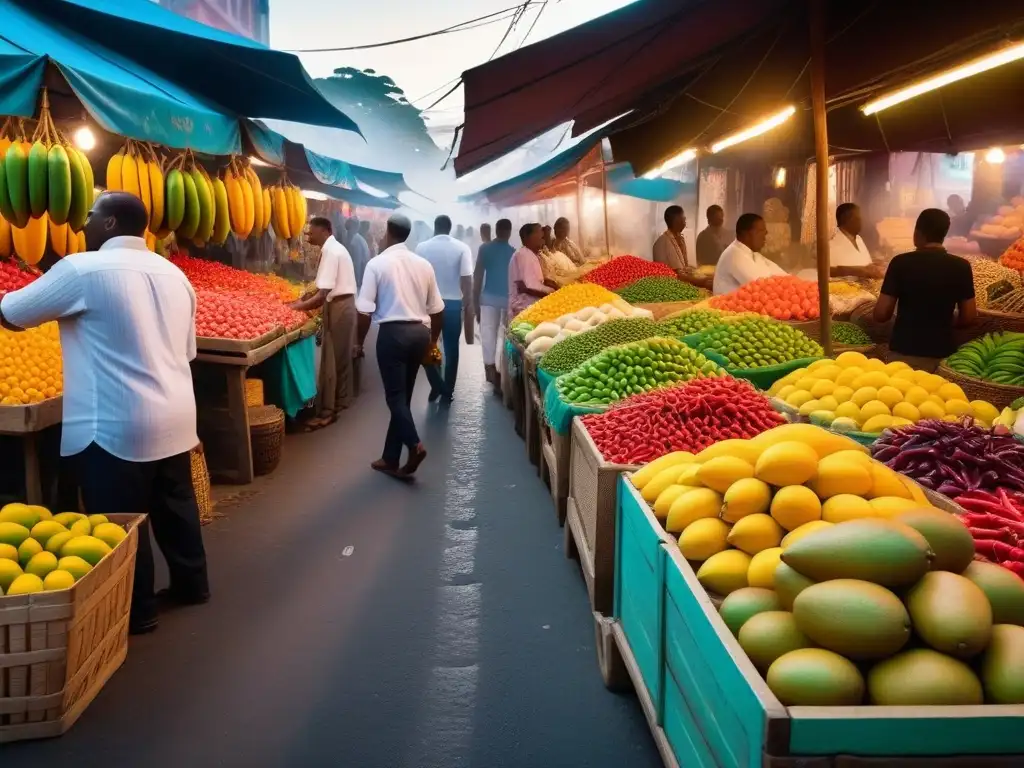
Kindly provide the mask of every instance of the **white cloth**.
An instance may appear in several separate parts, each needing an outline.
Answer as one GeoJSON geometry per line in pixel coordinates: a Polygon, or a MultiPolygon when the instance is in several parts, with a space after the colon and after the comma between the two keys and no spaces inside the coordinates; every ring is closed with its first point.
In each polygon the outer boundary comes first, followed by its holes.
{"type": "Polygon", "coordinates": [[[485,305],[480,307],[480,333],[483,361],[485,365],[496,365],[496,352],[503,346],[498,342],[505,338],[505,327],[507,323],[507,309],[485,305]]]}
{"type": "Polygon", "coordinates": [[[427,260],[408,250],[404,244],[397,244],[386,249],[368,263],[356,304],[358,312],[372,315],[373,320],[379,323],[398,321],[419,321],[429,326],[429,316],[442,311],[444,306],[433,268],[427,260]]]}
{"type": "Polygon", "coordinates": [[[328,290],[327,301],[346,295],[354,295],[358,292],[353,261],[347,248],[332,235],[326,241],[321,249],[321,255],[315,282],[316,289],[328,290]]]}
{"type": "Polygon", "coordinates": [[[115,237],[96,251],[70,255],[57,262],[47,273],[27,287],[4,296],[0,308],[7,322],[26,329],[57,319],[60,329],[64,378],[63,420],[61,454],[67,456],[81,452],[93,442],[118,458],[133,462],[150,462],[186,452],[197,446],[196,409],[189,361],[196,357],[195,323],[196,295],[183,273],[173,264],[148,250],[143,238],[115,237]]]}
{"type": "Polygon", "coordinates": [[[760,278],[787,274],[782,268],[737,240],[734,240],[723,252],[716,267],[713,284],[713,295],[721,295],[729,293],[748,283],[760,278]]]}
{"type": "Polygon", "coordinates": [[[830,267],[862,267],[871,265],[872,261],[870,253],[860,235],[856,235],[856,246],[842,230],[837,230],[835,234],[830,241],[829,248],[830,267]]]}
{"type": "Polygon", "coordinates": [[[441,297],[445,300],[461,301],[463,299],[460,278],[473,276],[474,257],[468,245],[448,235],[437,235],[417,246],[416,253],[428,261],[434,269],[441,297]]]}

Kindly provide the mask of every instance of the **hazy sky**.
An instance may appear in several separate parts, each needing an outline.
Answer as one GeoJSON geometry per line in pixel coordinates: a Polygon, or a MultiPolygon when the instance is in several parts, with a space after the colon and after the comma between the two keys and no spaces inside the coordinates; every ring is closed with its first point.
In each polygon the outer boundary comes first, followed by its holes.
{"type": "MultiPolygon", "coordinates": [[[[284,50],[361,45],[421,34],[514,6],[516,0],[370,0],[366,2],[327,0],[272,0],[270,4],[270,46],[284,50]]],[[[447,81],[456,80],[463,71],[489,59],[511,22],[504,20],[486,26],[409,43],[366,51],[300,54],[306,69],[314,76],[326,76],[340,66],[375,69],[392,77],[418,107],[426,107],[453,85],[441,88],[447,81]]],[[[535,42],[629,4],[633,0],[548,0],[527,42],[535,42]]],[[[462,94],[460,88],[429,114],[431,124],[452,125],[461,122],[462,94]]],[[[541,7],[530,7],[498,54],[512,51],[522,41],[541,7]]]]}

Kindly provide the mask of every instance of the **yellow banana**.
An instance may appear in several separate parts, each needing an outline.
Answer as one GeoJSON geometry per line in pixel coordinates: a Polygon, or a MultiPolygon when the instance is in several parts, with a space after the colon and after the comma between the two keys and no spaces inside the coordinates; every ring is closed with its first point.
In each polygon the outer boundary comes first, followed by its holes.
{"type": "Polygon", "coordinates": [[[12,227],[12,235],[14,250],[24,263],[35,266],[42,258],[46,249],[48,229],[48,218],[45,214],[37,218],[30,218],[25,228],[12,227]]]}
{"type": "Polygon", "coordinates": [[[262,191],[263,203],[263,213],[261,229],[262,231],[266,231],[270,225],[273,211],[272,196],[269,188],[264,188],[262,191]]]}
{"type": "Polygon", "coordinates": [[[62,258],[67,255],[68,251],[67,246],[68,234],[67,236],[68,227],[67,223],[57,225],[51,220],[48,221],[49,226],[50,244],[52,249],[58,256],[62,258]]]}
{"type": "Polygon", "coordinates": [[[145,233],[145,239],[147,247],[150,251],[155,252],[157,242],[155,236],[147,229],[145,233]]]}
{"type": "Polygon", "coordinates": [[[246,169],[246,177],[252,190],[253,218],[253,230],[252,234],[258,236],[262,235],[265,229],[263,225],[264,215],[263,208],[264,198],[262,185],[256,173],[250,167],[246,169]]]}
{"type": "Polygon", "coordinates": [[[87,243],[84,230],[77,233],[77,252],[83,252],[87,251],[87,243]]]}
{"type": "Polygon", "coordinates": [[[152,207],[150,213],[150,230],[156,233],[164,224],[164,206],[165,184],[163,173],[159,163],[151,159],[147,164],[147,171],[149,175],[152,207]]]}
{"type": "Polygon", "coordinates": [[[132,154],[126,154],[123,159],[121,166],[122,190],[142,199],[137,160],[132,154]]]}
{"type": "Polygon", "coordinates": [[[287,187],[287,197],[289,228],[293,237],[297,237],[302,234],[304,227],[304,220],[299,205],[299,199],[300,195],[294,186],[287,187]]]}
{"type": "Polygon", "coordinates": [[[80,251],[79,246],[79,235],[69,226],[66,227],[66,243],[65,245],[66,255],[77,253],[80,251]]]}
{"type": "Polygon", "coordinates": [[[290,219],[288,210],[287,195],[285,190],[282,185],[278,185],[273,188],[273,204],[274,226],[275,234],[280,238],[287,240],[292,238],[289,223],[290,219]]]}
{"type": "Polygon", "coordinates": [[[125,155],[123,149],[112,156],[108,162],[106,176],[106,189],[109,191],[118,191],[122,189],[122,168],[125,155]]]}
{"type": "MultiPolygon", "coordinates": [[[[10,223],[0,215],[0,257],[7,258],[11,256],[13,247],[11,227],[10,223]]],[[[3,139],[0,143],[7,140],[3,139]]]]}
{"type": "Polygon", "coordinates": [[[231,223],[231,227],[235,234],[242,237],[242,233],[245,229],[245,204],[240,182],[233,170],[228,169],[224,178],[228,199],[229,214],[231,223]]]}
{"type": "Polygon", "coordinates": [[[240,236],[247,239],[252,232],[254,224],[254,215],[255,211],[254,202],[254,195],[252,187],[248,179],[244,175],[239,178],[240,187],[243,195],[244,211],[243,232],[240,236]]]}
{"type": "Polygon", "coordinates": [[[152,213],[152,198],[150,180],[147,161],[140,157],[136,160],[136,169],[139,188],[139,196],[143,203],[146,209],[147,217],[151,217],[152,213]]]}

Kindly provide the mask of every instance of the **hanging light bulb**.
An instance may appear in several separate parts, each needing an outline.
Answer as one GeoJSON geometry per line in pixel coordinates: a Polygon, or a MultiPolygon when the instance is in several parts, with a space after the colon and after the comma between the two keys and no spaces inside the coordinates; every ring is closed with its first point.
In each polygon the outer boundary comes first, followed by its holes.
{"type": "Polygon", "coordinates": [[[74,142],[83,152],[88,152],[95,148],[97,142],[94,134],[88,126],[83,125],[76,130],[73,135],[74,142]]]}
{"type": "Polygon", "coordinates": [[[781,188],[785,187],[787,178],[787,172],[785,167],[780,167],[776,169],[774,176],[774,184],[775,188],[781,188]]]}
{"type": "Polygon", "coordinates": [[[1001,147],[993,147],[986,152],[985,157],[986,162],[993,165],[998,165],[1003,163],[1006,158],[1005,153],[1001,147]]]}

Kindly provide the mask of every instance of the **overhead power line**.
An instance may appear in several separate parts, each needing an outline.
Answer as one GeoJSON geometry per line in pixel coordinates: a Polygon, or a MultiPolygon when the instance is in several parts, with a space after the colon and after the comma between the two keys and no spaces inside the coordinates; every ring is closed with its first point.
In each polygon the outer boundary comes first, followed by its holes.
{"type": "Polygon", "coordinates": [[[486,15],[464,21],[441,29],[404,38],[368,44],[351,46],[307,49],[292,49],[287,52],[294,53],[308,53],[339,52],[374,49],[412,42],[441,35],[465,31],[500,22],[510,18],[515,19],[525,8],[542,3],[537,0],[526,0],[528,1],[486,15]]]}

